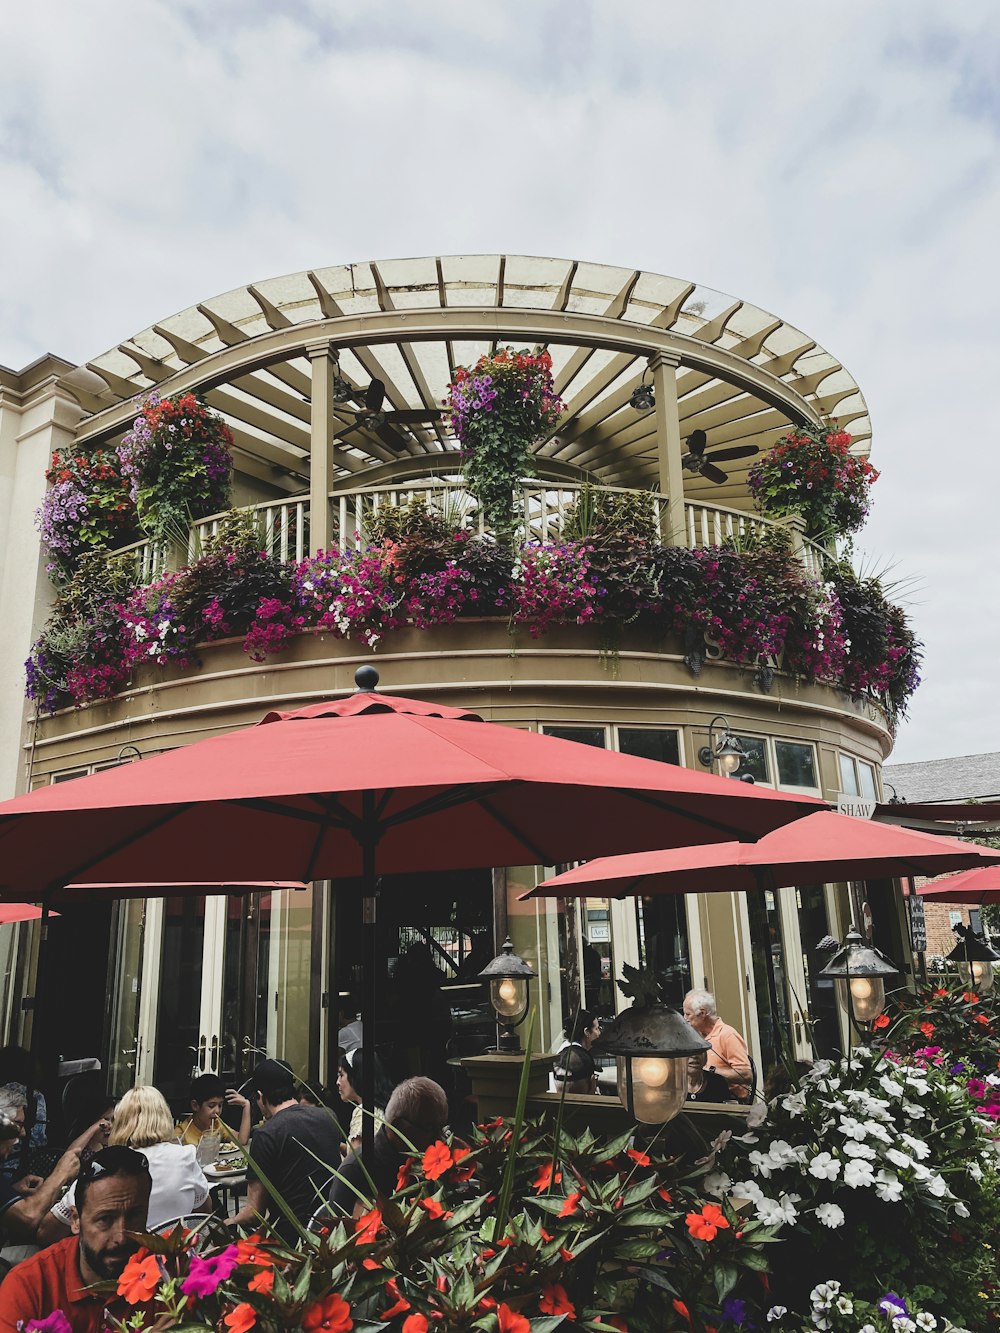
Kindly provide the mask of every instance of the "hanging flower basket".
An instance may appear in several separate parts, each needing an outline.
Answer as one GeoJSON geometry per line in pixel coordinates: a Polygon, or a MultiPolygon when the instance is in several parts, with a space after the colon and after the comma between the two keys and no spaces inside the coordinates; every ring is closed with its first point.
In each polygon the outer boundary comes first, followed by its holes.
{"type": "Polygon", "coordinates": [[[851,434],[826,428],[803,427],[790,432],[752,466],[748,476],[748,485],[760,512],[771,517],[783,517],[799,513],[806,522],[806,535],[817,540],[849,535],[860,529],[868,513],[870,489],[880,474],[868,461],[851,452],[851,434]]]}
{"type": "Polygon", "coordinates": [[[207,408],[194,394],[162,399],[153,392],[145,398],[129,432],[123,438],[118,450],[122,471],[130,483],[131,493],[144,529],[158,539],[186,541],[191,521],[227,509],[230,499],[233,434],[220,416],[207,408]]]}
{"type": "Polygon", "coordinates": [[[103,551],[126,545],[140,537],[136,507],[115,451],[97,449],[90,452],[78,451],[55,451],[46,477],[49,487],[34,518],[49,556],[48,571],[58,585],[65,583],[76,570],[83,555],[90,551],[103,551]]]}
{"type": "Polygon", "coordinates": [[[462,447],[465,482],[481,506],[487,522],[501,540],[510,540],[521,521],[518,487],[521,477],[534,475],[531,446],[556,424],[564,406],[553,385],[550,355],[502,348],[490,356],[481,357],[472,370],[459,366],[445,401],[450,411],[452,428],[462,447]]]}

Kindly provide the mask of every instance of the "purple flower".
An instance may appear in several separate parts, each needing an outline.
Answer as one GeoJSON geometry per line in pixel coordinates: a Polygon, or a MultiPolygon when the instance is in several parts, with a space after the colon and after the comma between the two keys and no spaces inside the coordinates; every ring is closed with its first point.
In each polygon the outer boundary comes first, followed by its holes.
{"type": "Polygon", "coordinates": [[[24,1333],[72,1333],[72,1327],[66,1315],[61,1309],[58,1308],[44,1318],[27,1321],[24,1325],[24,1333]]]}
{"type": "Polygon", "coordinates": [[[732,1297],[728,1297],[723,1303],[721,1309],[724,1320],[737,1325],[742,1325],[746,1318],[746,1304],[744,1300],[732,1297]]]}
{"type": "Polygon", "coordinates": [[[893,1292],[887,1292],[880,1300],[877,1307],[879,1311],[893,1319],[901,1317],[908,1318],[910,1313],[905,1300],[893,1292]]]}
{"type": "Polygon", "coordinates": [[[186,1295],[202,1298],[213,1294],[221,1284],[231,1275],[238,1263],[238,1247],[233,1243],[217,1255],[203,1259],[197,1256],[192,1256],[188,1275],[181,1283],[181,1289],[186,1295]]]}

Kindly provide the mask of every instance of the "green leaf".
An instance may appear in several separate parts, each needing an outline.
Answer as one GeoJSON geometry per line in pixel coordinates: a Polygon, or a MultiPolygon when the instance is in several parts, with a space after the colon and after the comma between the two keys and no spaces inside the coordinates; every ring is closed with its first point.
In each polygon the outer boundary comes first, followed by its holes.
{"type": "Polygon", "coordinates": [[[738,1280],[738,1271],[735,1265],[718,1263],[713,1268],[713,1280],[717,1298],[721,1302],[730,1294],[735,1287],[738,1280]]]}

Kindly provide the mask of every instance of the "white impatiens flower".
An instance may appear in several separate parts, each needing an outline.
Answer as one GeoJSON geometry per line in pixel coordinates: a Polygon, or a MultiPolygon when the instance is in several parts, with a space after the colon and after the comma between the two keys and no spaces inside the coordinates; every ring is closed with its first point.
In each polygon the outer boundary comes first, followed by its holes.
{"type": "Polygon", "coordinates": [[[772,1322],[779,1321],[787,1312],[787,1307],[780,1305],[775,1305],[770,1308],[767,1313],[767,1318],[768,1322],[772,1322]]]}
{"type": "Polygon", "coordinates": [[[815,1211],[816,1218],[823,1225],[831,1229],[843,1226],[845,1219],[844,1211],[837,1205],[832,1203],[825,1203],[818,1206],[815,1211]]]}
{"type": "Polygon", "coordinates": [[[770,1145],[769,1155],[772,1166],[776,1169],[785,1166],[798,1164],[800,1160],[800,1149],[794,1147],[784,1140],[776,1140],[770,1145]]]}
{"type": "Polygon", "coordinates": [[[732,1182],[729,1176],[723,1172],[712,1172],[704,1177],[702,1185],[705,1192],[715,1197],[720,1198],[729,1191],[732,1182]]]}
{"type": "Polygon", "coordinates": [[[869,1161],[862,1159],[854,1159],[845,1164],[844,1171],[844,1183],[853,1189],[870,1186],[874,1183],[874,1174],[873,1169],[869,1161]]]}
{"type": "Polygon", "coordinates": [[[846,1156],[854,1158],[864,1158],[870,1160],[875,1160],[878,1155],[876,1150],[868,1144],[852,1140],[848,1140],[845,1144],[843,1150],[846,1156]]]}
{"type": "Polygon", "coordinates": [[[782,1194],[779,1200],[763,1197],[757,1202],[756,1209],[757,1218],[765,1225],[770,1226],[794,1223],[798,1215],[795,1205],[799,1200],[799,1196],[786,1194],[782,1194]]]}
{"type": "Polygon", "coordinates": [[[819,1180],[833,1180],[838,1177],[842,1164],[828,1152],[821,1152],[810,1160],[808,1169],[810,1174],[819,1180]]]}
{"type": "Polygon", "coordinates": [[[839,1131],[847,1137],[852,1139],[861,1140],[867,1136],[867,1127],[851,1115],[841,1117],[838,1127],[839,1131]]]}
{"type": "Polygon", "coordinates": [[[858,1333],[877,1333],[877,1331],[873,1325],[869,1324],[864,1324],[858,1331],[858,1333]]]}
{"type": "Polygon", "coordinates": [[[915,1319],[916,1326],[925,1333],[931,1333],[937,1326],[937,1320],[930,1312],[921,1312],[916,1314],[915,1319]]]}
{"type": "Polygon", "coordinates": [[[915,1158],[923,1160],[930,1155],[930,1149],[927,1143],[902,1131],[899,1136],[902,1141],[909,1147],[915,1158]]]}
{"type": "Polygon", "coordinates": [[[754,1150],[749,1153],[748,1158],[749,1163],[756,1173],[766,1179],[770,1177],[774,1164],[769,1153],[762,1152],[758,1150],[754,1150]]]}
{"type": "Polygon", "coordinates": [[[891,1078],[887,1075],[882,1075],[879,1080],[880,1085],[889,1096],[896,1098],[900,1098],[904,1096],[905,1090],[902,1084],[891,1078]]]}
{"type": "Polygon", "coordinates": [[[864,1122],[864,1128],[869,1136],[887,1144],[892,1143],[892,1137],[885,1127],[876,1120],[869,1119],[864,1122]]]}
{"type": "Polygon", "coordinates": [[[950,1192],[944,1178],[939,1174],[935,1174],[930,1176],[927,1182],[927,1189],[931,1195],[938,1198],[942,1198],[949,1194],[950,1192]]]}
{"type": "Polygon", "coordinates": [[[748,1127],[752,1129],[760,1126],[767,1120],[768,1108],[766,1102],[757,1102],[752,1105],[749,1110],[746,1117],[746,1123],[748,1127]]]}
{"type": "Polygon", "coordinates": [[[903,1195],[903,1185],[894,1173],[880,1170],[876,1176],[875,1187],[878,1198],[886,1202],[897,1202],[903,1195]]]}
{"type": "Polygon", "coordinates": [[[964,1202],[959,1201],[955,1205],[955,1212],[956,1216],[962,1219],[966,1219],[970,1217],[970,1212],[967,1206],[964,1202]]]}
{"type": "Polygon", "coordinates": [[[795,1118],[805,1113],[807,1104],[806,1101],[806,1095],[804,1091],[799,1091],[788,1095],[783,1099],[781,1104],[784,1110],[788,1113],[790,1117],[795,1118]]]}
{"type": "Polygon", "coordinates": [[[748,1200],[755,1203],[760,1201],[764,1196],[763,1191],[758,1183],[753,1180],[733,1182],[730,1188],[730,1198],[734,1200],[748,1200]]]}
{"type": "Polygon", "coordinates": [[[886,1159],[898,1168],[904,1169],[913,1167],[915,1164],[911,1158],[896,1148],[889,1148],[885,1154],[886,1159]]]}
{"type": "Polygon", "coordinates": [[[977,1162],[973,1161],[968,1165],[968,1173],[971,1179],[977,1182],[981,1181],[983,1177],[983,1172],[977,1162]]]}

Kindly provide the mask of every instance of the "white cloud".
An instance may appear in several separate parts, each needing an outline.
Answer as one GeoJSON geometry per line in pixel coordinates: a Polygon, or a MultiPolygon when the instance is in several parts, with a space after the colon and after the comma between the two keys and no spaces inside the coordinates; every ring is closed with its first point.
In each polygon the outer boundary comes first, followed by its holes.
{"type": "Polygon", "coordinates": [[[914,614],[928,645],[926,678],[896,752],[900,760],[998,748],[992,687],[1000,646],[992,585],[998,573],[992,509],[1000,478],[991,423],[997,346],[995,237],[1000,233],[999,101],[994,90],[1000,16],[987,0],[947,8],[927,3],[765,4],[536,2],[462,6],[444,0],[284,3],[50,0],[7,26],[0,103],[0,242],[7,272],[0,293],[0,362],[20,366],[47,349],[83,361],[174,311],[251,280],[350,259],[472,250],[564,254],[689,277],[781,314],[839,355],[864,388],[875,426],[874,459],[883,472],[864,546],[923,583],[914,614]]]}

